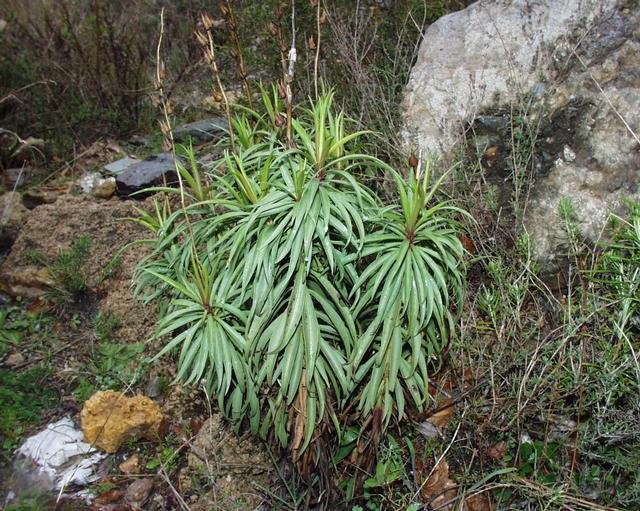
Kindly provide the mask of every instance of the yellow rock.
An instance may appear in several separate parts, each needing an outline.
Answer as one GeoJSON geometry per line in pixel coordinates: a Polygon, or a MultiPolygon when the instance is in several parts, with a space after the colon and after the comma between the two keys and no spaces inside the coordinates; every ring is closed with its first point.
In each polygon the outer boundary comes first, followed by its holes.
{"type": "Polygon", "coordinates": [[[122,393],[110,390],[97,392],[85,403],[81,413],[81,422],[85,440],[94,446],[110,453],[115,453],[123,442],[129,437],[142,437],[152,440],[156,440],[164,417],[158,405],[146,396],[127,397],[122,393]]]}

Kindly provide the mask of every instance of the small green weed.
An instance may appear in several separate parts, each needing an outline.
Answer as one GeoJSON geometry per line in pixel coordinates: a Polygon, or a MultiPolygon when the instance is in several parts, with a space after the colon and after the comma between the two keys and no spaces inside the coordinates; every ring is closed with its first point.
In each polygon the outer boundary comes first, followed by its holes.
{"type": "Polygon", "coordinates": [[[105,313],[103,312],[99,312],[94,319],[94,327],[97,339],[102,343],[107,343],[113,340],[115,332],[121,325],[121,320],[119,316],[110,312],[105,313]]]}
{"type": "Polygon", "coordinates": [[[60,250],[56,259],[47,265],[51,277],[54,283],[53,287],[48,291],[45,297],[59,307],[65,307],[80,300],[84,296],[88,289],[88,278],[85,267],[91,244],[91,238],[87,236],[81,236],[73,241],[69,250],[60,250]]]}
{"type": "Polygon", "coordinates": [[[107,330],[99,334],[103,340],[98,344],[95,356],[87,368],[86,372],[78,378],[73,394],[77,401],[81,403],[85,401],[98,390],[121,390],[127,386],[138,381],[142,373],[142,367],[139,356],[144,352],[144,343],[126,344],[108,342],[104,339],[109,339],[110,335],[107,330]]]}
{"type": "Polygon", "coordinates": [[[2,412],[0,416],[0,439],[2,456],[8,459],[11,457],[11,451],[15,448],[20,437],[29,426],[37,423],[42,415],[47,409],[55,407],[59,401],[58,393],[48,387],[45,382],[51,375],[50,367],[40,364],[21,372],[17,372],[12,370],[0,369],[0,408],[2,412]]]}

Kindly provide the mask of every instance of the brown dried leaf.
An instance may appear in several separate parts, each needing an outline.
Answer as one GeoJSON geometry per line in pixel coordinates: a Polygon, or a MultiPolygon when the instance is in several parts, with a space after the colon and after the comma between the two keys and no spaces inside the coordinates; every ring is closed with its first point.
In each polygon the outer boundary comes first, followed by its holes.
{"type": "Polygon", "coordinates": [[[497,461],[502,460],[504,456],[507,449],[507,444],[505,441],[501,441],[489,447],[484,451],[489,457],[497,461]]]}
{"type": "Polygon", "coordinates": [[[134,454],[128,458],[119,465],[120,471],[126,474],[135,474],[139,473],[139,459],[137,454],[134,454]]]}
{"type": "Polygon", "coordinates": [[[453,509],[453,503],[449,505],[444,504],[454,498],[457,493],[455,489],[457,485],[449,477],[449,469],[447,461],[442,458],[422,487],[421,494],[424,499],[429,502],[431,507],[446,511],[453,509]]]}
{"type": "Polygon", "coordinates": [[[313,36],[309,36],[307,43],[309,49],[313,50],[316,49],[316,44],[313,36]]]}
{"type": "Polygon", "coordinates": [[[428,438],[438,438],[441,434],[440,429],[436,426],[427,421],[420,423],[417,427],[418,431],[423,435],[428,438]]]}
{"type": "Polygon", "coordinates": [[[484,494],[482,493],[473,495],[465,499],[464,506],[465,511],[492,511],[493,507],[489,498],[484,494]]]}
{"type": "Polygon", "coordinates": [[[459,237],[460,242],[467,251],[472,254],[476,254],[477,253],[477,249],[471,238],[463,234],[460,234],[459,237]]]}
{"type": "Polygon", "coordinates": [[[306,418],[307,390],[305,382],[306,380],[306,371],[303,370],[299,388],[296,398],[293,404],[291,412],[289,415],[293,420],[292,431],[293,429],[293,436],[290,447],[291,449],[293,460],[298,461],[301,453],[300,452],[305,434],[306,418]]]}
{"type": "Polygon", "coordinates": [[[440,403],[438,407],[438,411],[429,416],[426,420],[435,426],[439,428],[443,428],[449,423],[451,418],[455,411],[455,407],[451,399],[446,399],[440,403]]]}
{"type": "Polygon", "coordinates": [[[113,489],[102,493],[96,497],[96,504],[111,504],[116,502],[120,500],[124,494],[123,491],[117,489],[113,489]]]}

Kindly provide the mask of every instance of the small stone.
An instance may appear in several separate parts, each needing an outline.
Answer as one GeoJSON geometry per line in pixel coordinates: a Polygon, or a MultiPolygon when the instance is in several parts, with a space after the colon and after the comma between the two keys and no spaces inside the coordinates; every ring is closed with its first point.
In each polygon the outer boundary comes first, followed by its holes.
{"type": "Polygon", "coordinates": [[[576,155],[574,151],[567,145],[565,145],[563,149],[563,157],[566,162],[571,162],[575,161],[576,157],[576,155]]]}
{"type": "Polygon", "coordinates": [[[77,181],[77,185],[83,193],[88,194],[92,193],[93,190],[98,182],[101,178],[100,173],[96,172],[91,172],[84,175],[77,181]]]}
{"type": "Polygon", "coordinates": [[[162,385],[162,379],[159,375],[155,375],[150,378],[146,388],[146,393],[149,397],[153,398],[157,398],[161,395],[162,385]]]}
{"type": "Polygon", "coordinates": [[[125,492],[125,499],[128,504],[135,508],[140,509],[148,498],[154,486],[153,480],[149,478],[142,479],[138,479],[129,485],[125,492]]]}
{"type": "Polygon", "coordinates": [[[119,392],[113,391],[95,392],[95,394],[85,403],[81,413],[82,427],[86,440],[96,447],[110,453],[115,453],[123,442],[130,437],[142,437],[152,440],[156,439],[159,433],[161,424],[164,418],[159,406],[149,398],[145,396],[135,396],[130,398],[119,392]]]}
{"type": "Polygon", "coordinates": [[[26,167],[12,168],[6,169],[4,172],[4,180],[6,185],[10,188],[18,187],[24,184],[27,179],[33,172],[31,167],[25,166],[26,167]]]}
{"type": "Polygon", "coordinates": [[[533,96],[539,99],[542,98],[546,90],[546,88],[544,84],[539,82],[534,84],[531,90],[533,96]]]}
{"type": "Polygon", "coordinates": [[[0,275],[0,290],[11,296],[27,298],[36,298],[42,296],[54,284],[47,269],[30,266],[18,269],[6,271],[0,275]]]}
{"type": "Polygon", "coordinates": [[[116,183],[114,177],[105,178],[98,172],[92,172],[85,175],[77,181],[77,185],[83,193],[93,195],[94,197],[108,199],[116,192],[116,183]]]}
{"type": "Polygon", "coordinates": [[[133,146],[140,147],[150,147],[152,144],[148,137],[147,137],[140,135],[133,135],[128,141],[129,144],[133,146]]]}
{"type": "Polygon", "coordinates": [[[17,352],[11,354],[7,357],[5,361],[5,365],[6,365],[13,368],[14,367],[19,366],[24,363],[25,358],[24,357],[21,353],[17,352]]]}
{"type": "Polygon", "coordinates": [[[501,441],[485,449],[485,453],[492,459],[497,461],[502,460],[507,450],[508,446],[505,441],[501,441]]]}
{"type": "Polygon", "coordinates": [[[35,188],[31,188],[33,189],[28,190],[23,193],[23,201],[25,205],[28,209],[32,209],[40,205],[45,204],[51,204],[57,201],[59,193],[55,191],[35,188]]]}
{"type": "Polygon", "coordinates": [[[92,195],[98,198],[108,199],[114,195],[116,191],[116,182],[114,177],[110,177],[105,179],[100,179],[92,191],[92,195]]]}
{"type": "Polygon", "coordinates": [[[190,471],[188,467],[182,467],[178,473],[178,488],[181,494],[184,494],[192,490],[193,483],[191,478],[190,471]]]}
{"type": "Polygon", "coordinates": [[[137,454],[134,454],[128,458],[119,465],[120,471],[125,474],[135,474],[139,473],[139,459],[137,454]]]}

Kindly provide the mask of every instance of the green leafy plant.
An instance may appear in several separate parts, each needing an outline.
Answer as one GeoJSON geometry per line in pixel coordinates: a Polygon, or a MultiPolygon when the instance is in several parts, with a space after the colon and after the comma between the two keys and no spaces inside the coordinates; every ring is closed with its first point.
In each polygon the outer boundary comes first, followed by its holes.
{"type": "Polygon", "coordinates": [[[13,315],[19,312],[21,310],[16,307],[8,307],[8,308],[0,310],[0,357],[4,356],[7,352],[9,348],[18,344],[22,336],[22,329],[20,324],[16,324],[16,320],[13,320],[13,315]]]}
{"type": "Polygon", "coordinates": [[[360,318],[371,318],[350,359],[355,371],[355,381],[364,385],[359,407],[366,416],[376,407],[382,412],[377,415],[385,426],[394,415],[402,419],[405,407],[405,394],[410,396],[419,410],[428,398],[429,367],[438,365],[439,355],[445,346],[454,327],[454,315],[451,311],[449,295],[453,293],[457,306],[461,305],[464,283],[459,266],[464,250],[457,236],[457,226],[451,219],[451,213],[464,214],[461,210],[445,202],[439,202],[431,207],[430,202],[437,188],[429,185],[429,168],[424,173],[410,174],[408,182],[394,174],[400,200],[400,206],[381,209],[376,222],[378,229],[366,236],[361,257],[375,257],[354,284],[354,291],[360,292],[355,311],[360,318]]]}
{"type": "Polygon", "coordinates": [[[71,303],[76,302],[87,292],[88,288],[87,276],[85,266],[91,244],[91,238],[87,236],[82,236],[75,239],[68,250],[60,250],[56,259],[50,263],[46,264],[54,286],[46,293],[45,298],[57,305],[63,307],[71,303]]]}
{"type": "Polygon", "coordinates": [[[217,396],[220,409],[239,426],[246,419],[253,433],[272,434],[288,449],[303,475],[341,442],[327,439],[356,423],[362,433],[372,425],[372,446],[377,444],[392,418],[403,419],[409,406],[421,409],[428,398],[428,373],[439,364],[439,355],[448,341],[463,290],[462,249],[453,217],[464,213],[447,202],[437,202],[428,171],[411,173],[407,182],[378,158],[355,151],[356,140],[366,132],[348,133],[346,116],[332,112],[333,92],[326,92],[308,107],[298,108],[293,122],[293,146],[282,140],[278,122],[277,96],[262,89],[266,115],[246,110],[232,125],[237,131],[233,151],[227,151],[203,188],[211,191],[204,200],[191,190],[184,194],[190,202],[176,211],[141,219],[155,234],[154,251],[137,270],[137,288],[148,300],[164,295],[169,301],[168,311],[159,322],[157,336],[170,338],[158,356],[178,350],[178,378],[191,385],[204,381],[210,393],[217,396]],[[394,174],[401,203],[385,207],[354,175],[378,170],[394,174]]]}
{"type": "Polygon", "coordinates": [[[121,321],[120,317],[116,314],[108,312],[99,312],[94,319],[94,328],[98,341],[104,343],[112,341],[116,330],[120,327],[121,321]]]}
{"type": "MultiPolygon", "coordinates": [[[[601,263],[591,275],[594,281],[603,286],[607,290],[608,299],[617,302],[617,315],[614,319],[614,328],[616,335],[619,339],[630,338],[640,332],[640,325],[638,319],[640,315],[640,204],[631,202],[629,220],[614,215],[612,218],[616,232],[614,242],[605,245],[605,252],[602,257],[601,263]]],[[[640,386],[640,371],[637,379],[640,386]]]]}

